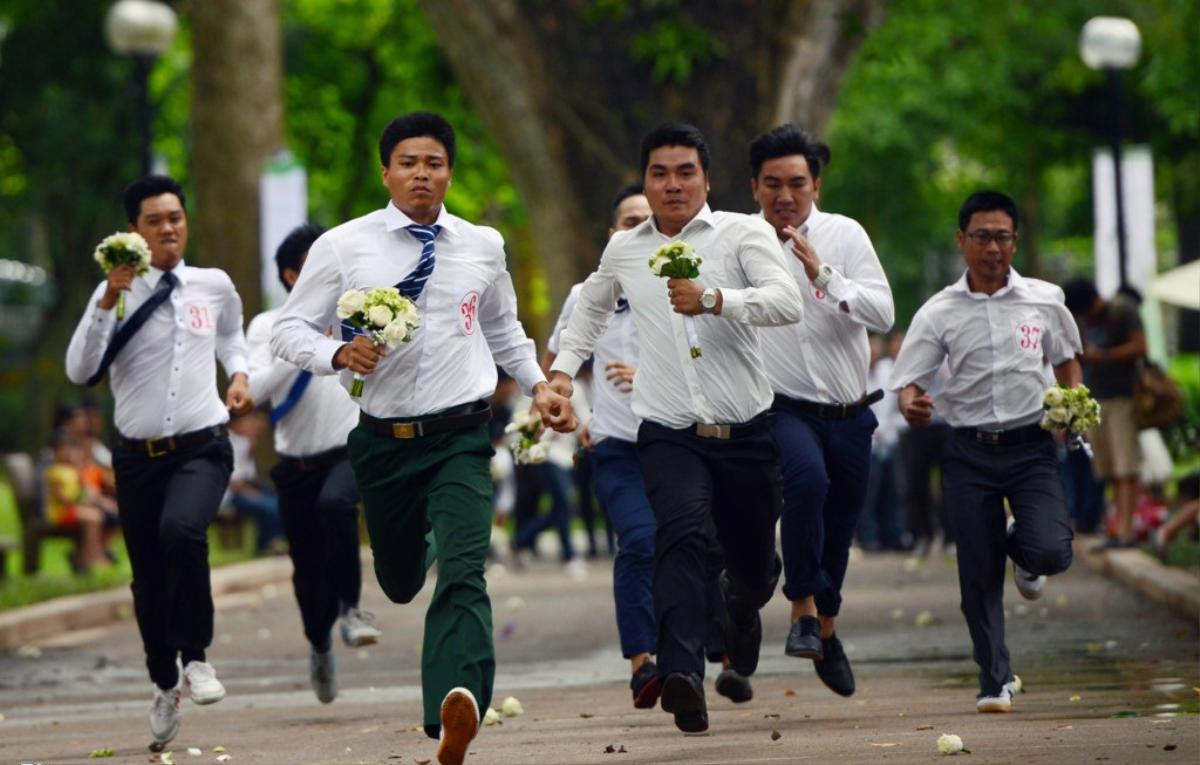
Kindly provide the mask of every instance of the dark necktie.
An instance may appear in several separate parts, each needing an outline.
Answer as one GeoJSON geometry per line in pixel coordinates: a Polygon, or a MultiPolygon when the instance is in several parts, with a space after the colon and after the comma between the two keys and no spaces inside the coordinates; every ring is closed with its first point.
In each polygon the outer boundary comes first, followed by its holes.
{"type": "Polygon", "coordinates": [[[629,304],[627,300],[623,297],[618,298],[616,306],[615,313],[622,313],[629,310],[629,304]]]}
{"type": "Polygon", "coordinates": [[[272,410],[268,420],[273,427],[286,416],[296,405],[305,391],[312,378],[312,373],[306,370],[301,370],[292,384],[284,401],[272,410]]]}
{"type": "Polygon", "coordinates": [[[155,310],[165,302],[178,283],[178,278],[171,272],[164,272],[154,293],[138,308],[115,334],[104,354],[97,370],[85,383],[89,386],[94,386],[101,380],[118,354],[147,321],[155,310]]]}
{"type": "MultiPolygon", "coordinates": [[[[440,225],[409,224],[406,228],[422,245],[419,261],[415,268],[401,281],[395,285],[400,294],[415,302],[418,298],[435,268],[435,246],[434,241],[442,229],[440,225]]],[[[341,323],[341,331],[343,342],[350,342],[356,334],[361,334],[361,330],[344,319],[341,323]]]]}

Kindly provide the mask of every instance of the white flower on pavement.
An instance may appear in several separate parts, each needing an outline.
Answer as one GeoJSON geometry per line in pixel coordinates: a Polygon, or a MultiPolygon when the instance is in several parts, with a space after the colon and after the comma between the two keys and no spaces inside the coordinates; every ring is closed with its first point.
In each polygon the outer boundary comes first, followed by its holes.
{"type": "Polygon", "coordinates": [[[502,701],[501,710],[505,717],[514,717],[525,713],[521,704],[514,696],[509,696],[502,701]]]}
{"type": "Polygon", "coordinates": [[[965,751],[962,740],[958,735],[950,734],[942,734],[937,741],[937,746],[940,753],[944,755],[953,755],[965,751]]]}
{"type": "Polygon", "coordinates": [[[484,726],[493,726],[501,723],[500,715],[496,711],[494,708],[489,707],[484,715],[483,722],[484,726]]]}

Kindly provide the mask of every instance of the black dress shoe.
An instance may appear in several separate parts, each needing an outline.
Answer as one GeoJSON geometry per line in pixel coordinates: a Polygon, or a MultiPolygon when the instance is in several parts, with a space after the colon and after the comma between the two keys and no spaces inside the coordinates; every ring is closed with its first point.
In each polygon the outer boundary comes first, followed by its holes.
{"type": "Polygon", "coordinates": [[[729,699],[735,703],[743,703],[753,699],[753,689],[749,679],[739,674],[730,667],[721,671],[715,680],[715,689],[717,693],[729,699]]]}
{"type": "Polygon", "coordinates": [[[823,659],[814,660],[814,667],[818,676],[829,689],[842,696],[847,697],[852,695],[855,691],[855,683],[851,668],[840,641],[835,634],[829,638],[822,640],[823,659]]]}
{"type": "Polygon", "coordinates": [[[640,709],[649,709],[655,707],[658,701],[662,686],[662,682],[658,674],[658,669],[655,663],[651,661],[647,661],[640,666],[637,671],[633,673],[630,684],[633,698],[634,707],[640,709]]]}
{"type": "Polygon", "coordinates": [[[791,626],[786,641],[785,652],[787,656],[817,660],[821,660],[823,656],[822,642],[820,638],[820,630],[821,626],[819,618],[805,615],[798,618],[791,626]]]}
{"type": "Polygon", "coordinates": [[[673,714],[677,728],[686,733],[699,733],[708,729],[708,720],[703,687],[699,676],[694,674],[672,673],[663,681],[661,695],[661,708],[665,711],[673,714]]]}

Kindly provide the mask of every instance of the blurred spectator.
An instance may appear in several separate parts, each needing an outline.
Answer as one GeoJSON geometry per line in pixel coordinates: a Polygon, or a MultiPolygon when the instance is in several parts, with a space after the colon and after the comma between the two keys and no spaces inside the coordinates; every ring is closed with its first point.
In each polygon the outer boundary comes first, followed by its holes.
{"type": "Polygon", "coordinates": [[[249,516],[254,520],[256,527],[255,553],[260,554],[268,552],[282,552],[277,548],[284,544],[277,495],[258,475],[253,450],[259,439],[266,430],[268,423],[267,416],[258,410],[232,420],[229,426],[229,436],[234,458],[234,465],[225,501],[241,515],[249,516]]]}
{"type": "Polygon", "coordinates": [[[879,423],[872,437],[871,465],[864,508],[857,527],[857,536],[862,549],[869,552],[885,550],[904,550],[912,547],[911,537],[901,517],[901,498],[898,485],[900,480],[896,453],[901,430],[907,427],[898,409],[896,391],[887,390],[886,382],[893,364],[882,335],[870,334],[869,341],[871,356],[867,389],[884,389],[885,397],[871,406],[879,423]]]}
{"type": "Polygon", "coordinates": [[[1091,281],[1077,278],[1064,285],[1065,303],[1078,322],[1084,346],[1083,365],[1084,381],[1101,407],[1101,423],[1088,434],[1094,450],[1093,468],[1097,477],[1111,484],[1116,518],[1115,527],[1101,547],[1130,547],[1136,544],[1133,526],[1133,513],[1138,490],[1138,474],[1141,458],[1132,399],[1138,362],[1146,356],[1146,338],[1136,303],[1128,294],[1120,293],[1108,300],[1102,299],[1091,281]]]}
{"type": "Polygon", "coordinates": [[[87,421],[86,434],[88,441],[88,451],[92,462],[107,471],[112,471],[112,452],[104,442],[105,432],[105,412],[99,401],[89,396],[82,399],[81,408],[87,421]]]}
{"type": "MultiPolygon", "coordinates": [[[[939,467],[940,457],[950,432],[950,427],[935,409],[933,421],[926,427],[919,428],[901,427],[899,439],[899,451],[902,470],[906,513],[914,549],[919,557],[928,554],[940,530],[942,548],[946,550],[954,541],[941,492],[934,487],[934,470],[939,467]]],[[[933,382],[930,394],[936,398],[950,373],[944,362],[933,382]]],[[[894,360],[902,344],[905,332],[896,332],[889,339],[889,353],[894,360]]]]}
{"type": "Polygon", "coordinates": [[[497,365],[497,386],[490,402],[493,414],[489,427],[489,434],[494,452],[491,462],[491,471],[494,487],[494,524],[501,527],[513,512],[516,499],[516,489],[515,466],[511,452],[507,447],[505,430],[512,417],[514,400],[519,394],[519,388],[514,379],[497,365]]]}
{"type": "Polygon", "coordinates": [[[120,526],[114,506],[110,509],[105,507],[101,496],[93,492],[84,481],[82,472],[88,464],[80,439],[67,428],[61,428],[56,431],[53,443],[51,461],[43,473],[46,502],[46,514],[49,522],[61,528],[78,530],[78,543],[71,559],[72,567],[79,572],[111,563],[106,546],[120,526]]]}
{"type": "Polygon", "coordinates": [[[1178,499],[1181,504],[1176,513],[1164,524],[1155,530],[1152,538],[1154,549],[1159,558],[1165,560],[1170,547],[1175,537],[1186,530],[1190,530],[1194,535],[1200,531],[1200,473],[1193,473],[1179,481],[1178,499]]]}

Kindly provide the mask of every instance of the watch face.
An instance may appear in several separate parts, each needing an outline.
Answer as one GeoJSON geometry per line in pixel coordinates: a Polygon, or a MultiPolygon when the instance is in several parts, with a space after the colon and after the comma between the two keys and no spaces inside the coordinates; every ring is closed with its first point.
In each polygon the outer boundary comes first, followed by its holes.
{"type": "Polygon", "coordinates": [[[714,292],[709,291],[705,291],[701,296],[700,300],[701,306],[707,309],[715,308],[716,303],[716,296],[714,292]]]}

